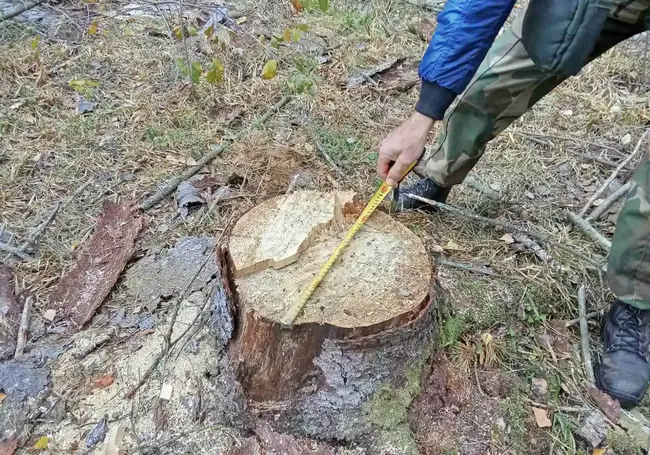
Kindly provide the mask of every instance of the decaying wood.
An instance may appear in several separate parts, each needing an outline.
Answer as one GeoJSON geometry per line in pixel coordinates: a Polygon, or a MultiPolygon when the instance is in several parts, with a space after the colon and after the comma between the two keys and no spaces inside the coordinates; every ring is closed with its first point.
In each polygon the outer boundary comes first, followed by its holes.
{"type": "Polygon", "coordinates": [[[26,345],[29,327],[29,323],[31,315],[32,304],[33,302],[33,297],[28,296],[25,300],[20,322],[16,344],[14,358],[19,358],[23,355],[25,346],[26,345]]]}
{"type": "Polygon", "coordinates": [[[599,410],[594,410],[586,416],[579,425],[576,434],[589,444],[590,448],[595,448],[599,446],[606,437],[608,428],[603,414],[599,410]]]}
{"type": "Polygon", "coordinates": [[[585,288],[583,284],[578,291],[578,304],[580,321],[580,325],[581,347],[584,367],[586,375],[591,384],[595,384],[595,379],[594,375],[590,349],[589,337],[589,333],[586,315],[586,303],[585,288]]]}
{"type": "MultiPolygon", "coordinates": [[[[187,180],[198,173],[205,166],[214,160],[218,156],[233,142],[241,138],[245,134],[241,133],[219,145],[214,146],[211,152],[203,156],[197,163],[197,164],[171,180],[158,189],[158,191],[144,201],[140,206],[141,211],[145,211],[150,209],[169,196],[175,191],[182,182],[187,180]]],[[[290,96],[285,96],[254,123],[250,128],[255,128],[264,123],[273,114],[283,107],[291,98],[290,96]]]]}
{"type": "Polygon", "coordinates": [[[74,266],[57,284],[50,294],[50,305],[71,322],[77,331],[91,319],[94,313],[112,289],[127,262],[135,252],[135,241],[144,224],[142,217],[138,215],[137,208],[127,202],[116,204],[110,202],[105,204],[104,209],[97,221],[92,237],[82,249],[74,266]]]}
{"type": "Polygon", "coordinates": [[[35,1],[23,4],[23,5],[5,14],[0,15],[0,22],[14,18],[25,12],[38,6],[46,2],[48,0],[35,0],[35,1]]]}
{"type": "Polygon", "coordinates": [[[642,145],[645,141],[650,129],[646,129],[637,143],[635,148],[619,165],[606,180],[598,190],[594,193],[581,210],[578,215],[583,217],[595,201],[605,192],[609,185],[616,177],[622,169],[630,163],[642,150],[642,145]]]}
{"type": "Polygon", "coordinates": [[[586,219],[589,220],[596,220],[609,210],[613,203],[615,202],[627,193],[631,187],[631,183],[632,182],[628,181],[617,190],[608,197],[589,214],[586,219]]]}
{"type": "Polygon", "coordinates": [[[608,253],[611,247],[611,242],[607,239],[594,228],[585,220],[579,216],[569,211],[567,215],[572,224],[577,227],[586,235],[591,239],[602,249],[607,253],[608,253]]]}
{"type": "Polygon", "coordinates": [[[295,435],[328,439],[351,440],[372,431],[372,422],[367,413],[375,394],[387,387],[399,387],[407,371],[418,370],[430,353],[435,329],[435,312],[440,295],[439,287],[431,285],[434,273],[422,241],[410,231],[384,213],[376,212],[353,240],[325,279],[291,329],[283,327],[279,322],[287,307],[300,296],[300,292],[326,260],[363,207],[350,205],[346,214],[345,204],[332,204],[330,195],[319,195],[314,192],[298,192],[267,201],[244,215],[233,228],[229,244],[234,286],[237,290],[234,313],[227,309],[216,311],[225,326],[235,323],[235,337],[227,346],[229,368],[257,413],[270,420],[277,430],[295,435]],[[299,209],[305,225],[291,221],[299,209]],[[274,268],[268,258],[281,264],[280,268],[274,268]],[[284,250],[277,249],[278,241],[283,242],[284,250]]]}

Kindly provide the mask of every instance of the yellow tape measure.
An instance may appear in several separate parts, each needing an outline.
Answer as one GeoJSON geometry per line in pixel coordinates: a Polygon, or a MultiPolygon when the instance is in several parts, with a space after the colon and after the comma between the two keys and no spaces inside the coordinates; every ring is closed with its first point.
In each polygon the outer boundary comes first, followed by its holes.
{"type": "MultiPolygon", "coordinates": [[[[292,305],[279,322],[285,326],[291,326],[311,296],[330,270],[345,248],[375,210],[386,197],[393,187],[384,181],[379,188],[374,194],[362,212],[355,222],[349,229],[342,240],[331,255],[327,261],[320,269],[317,275],[302,294],[300,300],[297,304],[292,305]]],[[[402,177],[402,180],[415,166],[418,162],[411,164],[402,177]]]]}

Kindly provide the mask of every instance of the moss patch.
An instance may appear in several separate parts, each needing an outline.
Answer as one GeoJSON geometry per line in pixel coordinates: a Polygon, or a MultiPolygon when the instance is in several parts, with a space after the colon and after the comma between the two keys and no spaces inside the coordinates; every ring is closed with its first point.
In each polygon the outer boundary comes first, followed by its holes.
{"type": "Polygon", "coordinates": [[[370,402],[367,412],[369,422],[379,430],[375,444],[383,450],[387,450],[406,455],[417,455],[419,452],[408,422],[408,408],[411,403],[421,392],[421,374],[425,360],[429,358],[429,352],[423,356],[423,361],[405,372],[405,381],[399,386],[387,384],[377,391],[370,402]]]}

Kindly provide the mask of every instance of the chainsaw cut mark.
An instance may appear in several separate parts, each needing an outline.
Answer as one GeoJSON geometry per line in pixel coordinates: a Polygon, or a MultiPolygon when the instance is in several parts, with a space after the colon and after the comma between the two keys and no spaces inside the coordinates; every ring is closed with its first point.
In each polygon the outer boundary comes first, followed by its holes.
{"type": "Polygon", "coordinates": [[[332,229],[339,230],[343,224],[345,214],[354,210],[355,192],[323,193],[312,191],[304,191],[273,199],[255,207],[241,218],[233,230],[231,236],[236,242],[231,241],[230,252],[234,267],[234,274],[237,279],[269,268],[280,269],[297,261],[300,254],[311,246],[315,237],[322,231],[332,229]]]}

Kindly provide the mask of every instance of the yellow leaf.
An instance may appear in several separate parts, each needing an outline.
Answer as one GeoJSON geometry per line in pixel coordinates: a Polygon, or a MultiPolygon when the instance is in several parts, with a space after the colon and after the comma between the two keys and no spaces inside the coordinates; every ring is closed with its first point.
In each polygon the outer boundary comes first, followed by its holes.
{"type": "Polygon", "coordinates": [[[214,25],[210,25],[204,32],[204,36],[205,35],[207,39],[211,39],[214,33],[214,25]]]}
{"type": "Polygon", "coordinates": [[[93,35],[97,34],[98,29],[98,25],[97,21],[93,21],[89,27],[88,29],[88,33],[89,35],[93,35]]]}
{"type": "Polygon", "coordinates": [[[262,70],[262,77],[265,79],[271,79],[275,77],[277,72],[277,61],[275,60],[271,60],[267,61],[262,70]]]}
{"type": "Polygon", "coordinates": [[[33,450],[44,450],[48,448],[49,440],[50,439],[46,436],[41,436],[38,440],[32,447],[33,450]]]}
{"type": "Polygon", "coordinates": [[[247,21],[247,17],[245,16],[243,16],[236,20],[237,25],[241,25],[245,23],[247,21]]]}
{"type": "Polygon", "coordinates": [[[183,35],[182,28],[179,24],[172,29],[172,33],[175,39],[181,40],[183,39],[183,35]]]}
{"type": "Polygon", "coordinates": [[[607,452],[607,448],[597,448],[593,450],[592,455],[605,455],[607,452]]]}
{"type": "Polygon", "coordinates": [[[0,393],[0,404],[2,404],[2,403],[6,397],[6,394],[2,393],[0,393]]]}
{"type": "Polygon", "coordinates": [[[454,241],[453,240],[449,240],[443,247],[445,250],[456,251],[461,251],[464,249],[454,241]]]}
{"type": "Polygon", "coordinates": [[[292,34],[290,29],[285,29],[283,35],[283,41],[287,43],[289,43],[291,40],[291,36],[292,34]]]}

